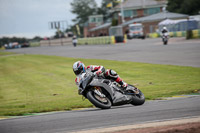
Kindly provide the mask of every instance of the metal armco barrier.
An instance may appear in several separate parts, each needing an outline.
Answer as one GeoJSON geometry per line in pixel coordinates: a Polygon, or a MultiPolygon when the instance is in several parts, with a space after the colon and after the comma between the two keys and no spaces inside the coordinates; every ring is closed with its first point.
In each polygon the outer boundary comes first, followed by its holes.
{"type": "Polygon", "coordinates": [[[66,45],[72,45],[72,38],[61,38],[57,39],[52,39],[46,40],[42,40],[38,43],[41,43],[38,45],[43,46],[50,46],[63,45],[63,46],[66,45]]]}

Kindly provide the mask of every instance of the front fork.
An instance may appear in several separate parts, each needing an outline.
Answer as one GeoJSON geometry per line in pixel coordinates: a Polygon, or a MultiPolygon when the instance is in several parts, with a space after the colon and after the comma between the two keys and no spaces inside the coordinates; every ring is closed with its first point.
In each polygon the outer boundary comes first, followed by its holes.
{"type": "Polygon", "coordinates": [[[101,92],[101,88],[99,87],[94,87],[94,93],[101,97],[101,98],[105,98],[106,96],[101,92]]]}

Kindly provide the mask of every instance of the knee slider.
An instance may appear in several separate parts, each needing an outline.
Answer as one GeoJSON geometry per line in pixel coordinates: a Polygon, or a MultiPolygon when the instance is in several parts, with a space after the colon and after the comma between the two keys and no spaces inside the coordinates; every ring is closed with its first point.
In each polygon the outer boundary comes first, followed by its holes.
{"type": "Polygon", "coordinates": [[[110,73],[111,76],[116,76],[118,74],[113,70],[111,68],[110,73]]]}
{"type": "Polygon", "coordinates": [[[113,70],[110,70],[109,72],[109,76],[112,78],[117,79],[118,77],[117,73],[113,70]]]}

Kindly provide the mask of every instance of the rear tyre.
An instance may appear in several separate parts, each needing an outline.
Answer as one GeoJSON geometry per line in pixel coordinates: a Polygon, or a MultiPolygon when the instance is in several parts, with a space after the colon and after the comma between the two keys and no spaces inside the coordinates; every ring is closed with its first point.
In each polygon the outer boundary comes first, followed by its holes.
{"type": "Polygon", "coordinates": [[[144,94],[143,94],[138,88],[139,92],[138,94],[134,94],[132,99],[133,99],[131,103],[131,104],[136,106],[144,104],[145,100],[144,94]]]}
{"type": "Polygon", "coordinates": [[[168,41],[167,39],[164,39],[163,42],[164,45],[167,45],[168,41]]]}
{"type": "Polygon", "coordinates": [[[104,109],[108,109],[111,108],[111,100],[110,102],[109,98],[106,97],[104,98],[101,97],[96,94],[95,93],[93,90],[89,90],[91,91],[88,91],[87,96],[88,100],[95,106],[98,108],[104,109]]]}

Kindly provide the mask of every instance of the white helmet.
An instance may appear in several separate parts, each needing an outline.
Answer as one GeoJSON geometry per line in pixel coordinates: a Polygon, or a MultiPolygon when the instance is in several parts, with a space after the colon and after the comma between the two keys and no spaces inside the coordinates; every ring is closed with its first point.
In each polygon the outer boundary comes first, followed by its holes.
{"type": "Polygon", "coordinates": [[[73,66],[73,70],[76,76],[77,75],[78,75],[86,71],[85,66],[81,61],[78,61],[74,63],[73,66]]]}
{"type": "Polygon", "coordinates": [[[167,30],[167,28],[165,27],[163,27],[163,30],[167,30]]]}

